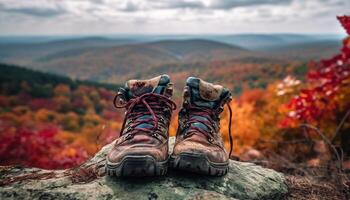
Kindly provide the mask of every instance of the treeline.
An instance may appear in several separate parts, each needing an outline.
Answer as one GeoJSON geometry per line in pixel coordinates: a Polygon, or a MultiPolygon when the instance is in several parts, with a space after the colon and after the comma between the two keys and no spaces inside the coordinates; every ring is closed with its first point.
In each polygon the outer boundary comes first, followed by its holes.
{"type": "Polygon", "coordinates": [[[22,90],[24,82],[32,88],[31,95],[37,97],[48,98],[53,96],[53,90],[57,85],[62,84],[69,86],[73,91],[81,85],[84,85],[92,87],[97,87],[104,88],[110,90],[115,90],[121,86],[114,84],[103,83],[99,83],[85,80],[74,80],[68,77],[53,74],[42,72],[35,71],[30,69],[13,65],[6,64],[0,63],[0,85],[2,94],[11,95],[16,95],[22,90]]]}
{"type": "Polygon", "coordinates": [[[269,84],[283,79],[289,75],[301,81],[305,80],[305,76],[309,70],[308,66],[308,62],[300,61],[263,59],[244,58],[239,59],[220,61],[188,63],[173,63],[160,65],[156,67],[135,73],[135,78],[142,78],[155,76],[159,74],[169,74],[176,88],[180,89],[185,80],[186,77],[193,76],[197,76],[207,81],[215,83],[219,83],[231,89],[231,92],[237,97],[245,91],[253,89],[267,89],[269,84]]]}

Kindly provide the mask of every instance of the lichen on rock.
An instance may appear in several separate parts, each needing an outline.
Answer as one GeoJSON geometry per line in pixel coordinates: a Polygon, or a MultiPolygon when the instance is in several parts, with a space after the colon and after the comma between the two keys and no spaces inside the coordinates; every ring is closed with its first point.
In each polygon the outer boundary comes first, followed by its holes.
{"type": "MultiPolygon", "coordinates": [[[[254,164],[235,161],[230,161],[230,169],[228,175],[221,177],[213,177],[193,174],[169,170],[169,174],[163,177],[139,178],[118,178],[105,176],[104,169],[104,162],[105,156],[111,148],[113,144],[109,144],[102,149],[91,159],[78,168],[69,170],[45,170],[30,168],[22,168],[14,167],[0,170],[1,181],[2,185],[0,189],[0,199],[281,199],[288,191],[283,174],[277,172],[254,164]]],[[[173,137],[170,141],[170,145],[173,145],[173,137]]]]}

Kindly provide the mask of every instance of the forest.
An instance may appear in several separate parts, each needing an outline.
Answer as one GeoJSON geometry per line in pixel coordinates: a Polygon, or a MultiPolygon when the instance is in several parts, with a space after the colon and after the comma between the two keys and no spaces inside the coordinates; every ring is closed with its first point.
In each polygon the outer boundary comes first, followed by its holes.
{"type": "MultiPolygon", "coordinates": [[[[223,82],[243,81],[243,86],[230,85],[235,96],[231,104],[233,111],[232,127],[234,142],[234,155],[245,161],[249,161],[281,171],[285,173],[322,176],[328,173],[334,173],[338,175],[350,170],[350,30],[350,17],[337,17],[349,35],[343,40],[339,53],[331,57],[297,64],[292,61],[283,68],[283,78],[270,80],[264,79],[257,75],[246,78],[236,77],[233,72],[228,73],[223,66],[216,68],[217,62],[211,62],[207,68],[216,69],[216,76],[223,77],[223,82]]],[[[0,64],[0,165],[17,165],[50,169],[64,169],[78,166],[91,157],[106,144],[118,138],[123,118],[123,110],[117,110],[113,107],[112,100],[119,85],[83,81],[6,64],[0,64]]],[[[227,148],[229,148],[228,123],[228,113],[225,109],[221,119],[222,132],[227,148]]],[[[178,126],[175,112],[170,129],[170,135],[174,135],[178,126]]],[[[277,73],[280,67],[274,68],[263,68],[266,72],[277,73]]],[[[338,184],[349,187],[349,182],[344,177],[338,184]]],[[[181,97],[178,93],[175,97],[176,102],[181,103],[181,97]]]]}
{"type": "Polygon", "coordinates": [[[111,88],[117,88],[119,85],[104,84],[94,83],[86,81],[76,81],[69,78],[55,75],[38,72],[19,67],[1,64],[0,69],[0,81],[1,87],[0,102],[1,112],[0,110],[1,128],[0,140],[1,146],[0,155],[2,165],[8,165],[12,164],[45,168],[50,169],[59,169],[71,167],[78,165],[85,161],[89,156],[94,154],[101,146],[112,141],[118,134],[121,118],[121,114],[113,109],[110,102],[114,94],[111,88]]]}

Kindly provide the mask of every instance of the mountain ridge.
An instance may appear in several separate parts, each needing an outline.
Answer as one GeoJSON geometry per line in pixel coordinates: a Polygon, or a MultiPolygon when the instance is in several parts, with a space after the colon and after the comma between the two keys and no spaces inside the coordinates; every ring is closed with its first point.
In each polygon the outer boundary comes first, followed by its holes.
{"type": "MultiPolygon", "coordinates": [[[[213,68],[230,72],[237,71],[239,67],[251,70],[259,70],[267,65],[297,62],[304,62],[309,59],[316,59],[325,55],[331,55],[337,51],[339,42],[334,40],[320,41],[315,39],[302,43],[296,43],[294,41],[309,38],[302,35],[281,35],[295,43],[263,48],[260,50],[253,50],[236,45],[228,44],[224,42],[217,41],[219,37],[215,40],[199,38],[189,39],[184,36],[182,39],[167,39],[143,42],[140,40],[134,43],[130,44],[124,41],[118,45],[113,45],[110,39],[95,37],[75,39],[63,41],[48,42],[40,45],[44,48],[27,50],[27,49],[12,52],[0,45],[0,62],[8,63],[25,66],[37,70],[68,76],[75,79],[90,80],[102,82],[120,83],[132,78],[144,78],[149,75],[152,76],[157,74],[157,69],[165,73],[174,73],[178,76],[185,76],[185,74],[192,74],[205,77],[211,77],[214,81],[220,78],[228,79],[227,75],[213,68]],[[12,54],[7,58],[2,56],[1,52],[12,54]],[[92,44],[97,41],[98,44],[106,43],[106,45],[84,45],[87,44],[92,44]],[[52,44],[63,44],[57,46],[52,44]],[[209,72],[213,74],[209,76],[209,72]]],[[[261,36],[261,34],[256,35],[252,34],[244,37],[249,37],[261,36]]],[[[276,36],[266,35],[273,41],[276,36]]],[[[254,73],[246,71],[242,74],[254,73]]]]}

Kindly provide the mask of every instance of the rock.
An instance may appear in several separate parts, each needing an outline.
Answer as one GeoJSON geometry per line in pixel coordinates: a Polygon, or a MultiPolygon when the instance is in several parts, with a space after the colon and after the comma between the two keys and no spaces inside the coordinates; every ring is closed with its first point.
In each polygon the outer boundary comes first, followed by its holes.
{"type": "Polygon", "coordinates": [[[263,154],[259,151],[255,149],[250,149],[244,153],[240,155],[240,160],[246,161],[259,160],[263,159],[263,154]]]}
{"type": "MultiPolygon", "coordinates": [[[[167,176],[161,177],[124,179],[109,177],[104,175],[104,166],[105,156],[113,144],[109,144],[99,151],[94,157],[78,168],[70,170],[46,170],[31,168],[21,168],[17,167],[9,168],[0,168],[0,199],[110,199],[281,199],[288,191],[284,176],[280,173],[254,164],[234,161],[230,161],[230,171],[226,176],[220,177],[213,177],[197,175],[174,171],[170,171],[167,176]]],[[[175,143],[172,137],[170,143],[175,143]]]]}

